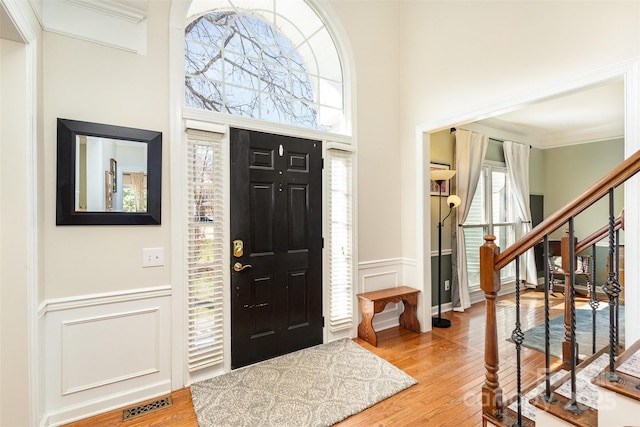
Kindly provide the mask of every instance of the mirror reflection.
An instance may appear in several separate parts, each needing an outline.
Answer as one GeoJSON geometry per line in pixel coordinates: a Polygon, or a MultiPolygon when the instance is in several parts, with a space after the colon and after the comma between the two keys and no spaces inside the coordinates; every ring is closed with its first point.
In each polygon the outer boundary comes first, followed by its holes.
{"type": "Polygon", "coordinates": [[[85,135],[76,135],[75,212],[147,212],[147,142],[130,141],[85,135]]]}
{"type": "Polygon", "coordinates": [[[162,136],[162,132],[120,126],[57,118],[57,178],[56,225],[161,225],[162,136]]]}

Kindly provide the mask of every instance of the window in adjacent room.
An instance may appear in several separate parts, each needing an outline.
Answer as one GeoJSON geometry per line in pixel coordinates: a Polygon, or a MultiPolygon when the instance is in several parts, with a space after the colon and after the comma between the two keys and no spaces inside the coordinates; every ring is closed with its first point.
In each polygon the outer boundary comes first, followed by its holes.
{"type": "MultiPolygon", "coordinates": [[[[516,225],[514,201],[512,197],[510,179],[505,165],[497,162],[485,162],[476,189],[467,219],[463,225],[467,251],[467,264],[470,290],[479,290],[480,278],[479,248],[484,244],[484,236],[488,234],[496,236],[495,244],[502,248],[506,248],[516,241],[516,225]]],[[[513,262],[501,271],[501,281],[515,280],[515,268],[513,262]]]]}
{"type": "Polygon", "coordinates": [[[124,172],[122,175],[122,204],[124,212],[147,212],[147,177],[145,173],[141,172],[124,172]]]}

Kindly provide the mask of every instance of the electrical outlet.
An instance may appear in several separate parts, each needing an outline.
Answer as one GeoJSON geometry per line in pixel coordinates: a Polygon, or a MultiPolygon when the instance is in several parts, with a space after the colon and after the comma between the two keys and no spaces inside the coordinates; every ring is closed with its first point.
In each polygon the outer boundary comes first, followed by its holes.
{"type": "Polygon", "coordinates": [[[158,248],[143,248],[143,260],[142,267],[147,267],[164,266],[164,250],[163,246],[158,248]]]}
{"type": "Polygon", "coordinates": [[[449,280],[445,280],[444,285],[444,289],[445,291],[449,291],[450,289],[450,282],[449,280]]]}

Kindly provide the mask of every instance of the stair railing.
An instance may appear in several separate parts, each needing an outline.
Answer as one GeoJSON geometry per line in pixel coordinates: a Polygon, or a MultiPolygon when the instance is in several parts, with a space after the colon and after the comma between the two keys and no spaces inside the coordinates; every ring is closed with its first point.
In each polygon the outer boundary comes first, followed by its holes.
{"type": "MultiPolygon", "coordinates": [[[[613,190],[640,171],[640,151],[637,151],[567,205],[554,213],[503,252],[495,243],[495,236],[489,235],[485,236],[485,243],[480,248],[480,286],[485,295],[486,303],[485,348],[485,381],[482,387],[482,415],[500,420],[504,412],[503,395],[499,380],[499,351],[496,306],[496,299],[501,287],[500,280],[500,270],[515,260],[518,266],[518,257],[537,244],[544,241],[545,255],[549,255],[548,246],[548,236],[553,232],[568,224],[569,228],[568,293],[568,309],[565,305],[565,316],[570,318],[568,335],[563,348],[568,346],[568,352],[571,363],[571,398],[565,409],[574,413],[580,412],[577,402],[575,377],[577,356],[575,330],[575,256],[579,248],[583,250],[605,236],[609,236],[609,278],[602,288],[609,298],[610,306],[610,373],[608,377],[610,381],[618,381],[615,371],[615,355],[618,343],[617,333],[617,303],[621,288],[617,277],[619,266],[616,254],[618,236],[618,221],[613,214],[613,190]],[[609,197],[609,223],[606,231],[598,230],[577,244],[574,235],[574,218],[593,204],[608,195],[609,197]]],[[[522,343],[522,333],[520,329],[519,304],[520,279],[518,270],[516,276],[516,326],[511,337],[516,345],[517,359],[517,383],[518,417],[515,426],[522,426],[521,403],[522,395],[520,374],[520,347],[522,343]]],[[[550,381],[548,310],[549,275],[545,273],[545,345],[546,349],[545,390],[543,399],[552,401],[550,381]]],[[[619,220],[621,227],[624,222],[622,215],[619,220]]],[[[593,276],[595,281],[595,269],[593,276]]]]}
{"type": "MultiPolygon", "coordinates": [[[[592,256],[591,269],[592,285],[591,287],[589,305],[592,310],[592,343],[591,352],[596,353],[596,338],[597,334],[596,319],[596,313],[600,304],[595,287],[597,259],[596,244],[608,237],[611,233],[611,224],[608,224],[576,243],[576,254],[591,248],[592,256]]],[[[615,242],[619,242],[619,230],[624,229],[624,209],[615,220],[613,224],[613,230],[615,233],[615,242]]],[[[619,249],[619,244],[616,244],[613,248],[615,252],[615,264],[616,277],[619,277],[620,254],[619,249]]],[[[617,332],[616,339],[616,347],[619,346],[619,335],[618,320],[616,316],[616,328],[617,332]]],[[[563,353],[563,361],[568,360],[563,353]]],[[[610,261],[611,269],[615,265],[610,261]]]]}

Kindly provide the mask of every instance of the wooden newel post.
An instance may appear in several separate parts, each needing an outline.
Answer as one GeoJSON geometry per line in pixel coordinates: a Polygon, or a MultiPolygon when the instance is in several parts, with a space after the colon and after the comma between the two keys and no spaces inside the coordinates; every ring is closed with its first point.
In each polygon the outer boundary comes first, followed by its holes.
{"type": "Polygon", "coordinates": [[[487,414],[498,418],[502,416],[503,407],[502,398],[502,390],[499,385],[498,371],[499,367],[499,353],[496,312],[496,298],[500,288],[500,276],[499,271],[494,271],[495,259],[500,253],[500,248],[494,244],[495,236],[489,235],[484,237],[485,243],[480,249],[480,286],[485,295],[486,303],[485,359],[485,365],[486,371],[485,382],[482,388],[482,400],[483,414],[487,414]]]}
{"type": "MultiPolygon", "coordinates": [[[[563,366],[570,367],[572,362],[571,359],[571,317],[571,276],[570,259],[571,255],[570,250],[570,243],[569,230],[565,230],[561,239],[561,252],[562,268],[564,272],[564,318],[565,336],[562,345],[562,356],[563,366]]],[[[575,357],[578,362],[578,345],[576,341],[575,357]]],[[[576,242],[577,238],[574,238],[574,242],[576,242]]]]}

